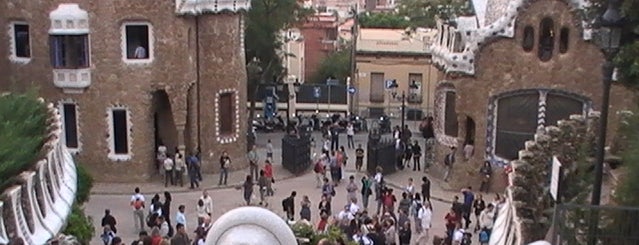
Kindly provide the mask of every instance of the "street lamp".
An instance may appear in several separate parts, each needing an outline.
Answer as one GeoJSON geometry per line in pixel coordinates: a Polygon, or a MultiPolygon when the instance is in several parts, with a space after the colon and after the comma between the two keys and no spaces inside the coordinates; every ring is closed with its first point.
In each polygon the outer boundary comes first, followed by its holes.
{"type": "MultiPolygon", "coordinates": [[[[398,94],[396,90],[397,90],[399,86],[396,80],[392,80],[392,82],[389,87],[392,91],[392,97],[396,99],[401,100],[401,130],[404,130],[405,124],[405,119],[406,99],[406,95],[404,90],[401,91],[401,96],[397,96],[398,94]]],[[[412,90],[419,88],[415,81],[411,81],[413,83],[409,84],[409,89],[412,90]]]]}
{"type": "MultiPolygon", "coordinates": [[[[599,133],[597,143],[595,169],[595,173],[591,201],[591,205],[596,206],[600,206],[604,163],[606,137],[609,103],[610,92],[614,69],[613,60],[619,51],[623,21],[620,10],[621,0],[609,0],[607,9],[601,17],[601,27],[599,30],[599,44],[605,56],[605,60],[602,66],[602,80],[603,84],[601,113],[600,116],[599,133]]],[[[599,218],[597,212],[591,212],[590,232],[591,238],[589,244],[593,245],[597,244],[597,237],[599,218]]]]}

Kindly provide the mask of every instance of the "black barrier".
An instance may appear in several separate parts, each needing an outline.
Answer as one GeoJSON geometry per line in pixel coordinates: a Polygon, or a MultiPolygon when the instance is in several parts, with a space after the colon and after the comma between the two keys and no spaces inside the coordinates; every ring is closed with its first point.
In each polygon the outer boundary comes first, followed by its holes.
{"type": "Polygon", "coordinates": [[[282,163],[283,167],[289,171],[294,174],[300,174],[307,170],[311,166],[310,151],[310,137],[300,137],[287,135],[282,138],[282,163]]]}
{"type": "Polygon", "coordinates": [[[367,171],[370,173],[375,173],[377,167],[381,167],[384,175],[390,174],[396,172],[396,158],[395,145],[393,141],[389,139],[383,139],[379,140],[368,141],[367,149],[367,171]]]}

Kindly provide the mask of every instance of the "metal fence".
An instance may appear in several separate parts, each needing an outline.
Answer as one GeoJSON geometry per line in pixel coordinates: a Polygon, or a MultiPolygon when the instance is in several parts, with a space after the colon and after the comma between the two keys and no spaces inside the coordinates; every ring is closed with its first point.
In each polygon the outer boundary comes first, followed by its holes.
{"type": "Polygon", "coordinates": [[[555,227],[552,239],[552,244],[562,245],[587,244],[594,238],[597,244],[608,245],[635,245],[639,244],[639,207],[605,206],[580,205],[568,204],[561,204],[556,207],[553,223],[555,227]],[[596,230],[589,229],[592,221],[594,217],[598,225],[596,230]]]}
{"type": "Polygon", "coordinates": [[[383,174],[390,174],[396,172],[396,154],[395,145],[393,141],[388,139],[383,139],[379,140],[369,140],[367,147],[367,163],[366,168],[369,173],[375,173],[377,167],[381,167],[383,174]]]}
{"type": "Polygon", "coordinates": [[[310,150],[310,137],[300,137],[285,135],[282,139],[282,163],[283,167],[292,173],[297,175],[302,173],[308,169],[311,165],[310,150]]]}

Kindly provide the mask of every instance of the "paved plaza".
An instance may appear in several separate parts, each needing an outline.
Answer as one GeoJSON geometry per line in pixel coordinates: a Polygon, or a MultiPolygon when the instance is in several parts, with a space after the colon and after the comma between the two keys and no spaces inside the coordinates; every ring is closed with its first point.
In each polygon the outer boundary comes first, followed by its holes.
{"type": "MultiPolygon", "coordinates": [[[[102,244],[97,235],[101,234],[100,221],[103,215],[104,209],[110,209],[117,220],[118,235],[128,244],[138,237],[134,231],[132,212],[129,201],[135,187],[140,187],[148,202],[155,193],[161,193],[166,190],[172,193],[173,200],[171,206],[171,220],[175,220],[175,213],[179,205],[186,205],[187,226],[188,230],[193,230],[196,225],[196,218],[195,207],[203,189],[188,189],[186,183],[184,187],[170,187],[165,189],[159,178],[155,182],[143,183],[96,183],[89,202],[85,206],[86,213],[93,217],[96,230],[96,236],[91,244],[102,244]]],[[[280,146],[282,133],[271,133],[269,134],[258,134],[257,145],[262,160],[265,156],[264,147],[267,139],[271,139],[274,145],[275,195],[269,198],[270,204],[268,208],[284,218],[281,201],[293,191],[297,191],[296,206],[296,218],[299,218],[299,203],[304,195],[308,195],[312,203],[312,223],[316,224],[319,219],[317,206],[320,200],[321,192],[316,186],[315,174],[310,170],[298,177],[291,174],[280,165],[281,151],[280,146]]],[[[207,189],[214,201],[213,222],[225,212],[243,205],[242,191],[233,187],[242,182],[248,173],[248,169],[230,173],[229,180],[229,186],[218,187],[217,183],[219,176],[214,174],[205,175],[202,187],[207,189]]],[[[442,235],[445,231],[443,218],[450,207],[450,199],[459,193],[443,191],[439,182],[433,180],[431,189],[433,210],[433,228],[431,234],[442,235]]],[[[404,170],[385,177],[390,186],[396,189],[406,184],[409,177],[415,178],[415,185],[420,186],[423,173],[404,170]]],[[[336,188],[337,193],[333,200],[333,211],[340,210],[342,205],[347,203],[345,185],[343,184],[336,188]]],[[[358,184],[363,173],[358,173],[354,168],[354,149],[347,149],[347,155],[352,157],[344,170],[344,178],[354,174],[358,184]]],[[[355,138],[355,144],[365,145],[367,134],[358,134],[355,138]]],[[[368,209],[373,209],[376,204],[372,198],[368,209]]],[[[346,144],[346,138],[344,134],[340,140],[340,144],[346,144]]],[[[316,141],[320,140],[320,135],[316,132],[313,136],[316,141]]],[[[402,191],[396,190],[395,194],[400,200],[402,191]]],[[[320,150],[321,144],[317,144],[316,151],[320,150]]],[[[492,199],[492,195],[487,198],[492,199]]]]}

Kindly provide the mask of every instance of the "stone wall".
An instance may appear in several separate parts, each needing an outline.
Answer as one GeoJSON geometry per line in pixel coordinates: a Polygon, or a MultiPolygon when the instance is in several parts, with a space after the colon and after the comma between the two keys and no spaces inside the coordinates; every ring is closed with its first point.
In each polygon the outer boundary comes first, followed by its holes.
{"type": "Polygon", "coordinates": [[[47,104],[51,117],[47,140],[42,149],[44,156],[35,163],[33,170],[24,172],[18,176],[20,184],[9,187],[2,194],[0,198],[0,206],[2,210],[0,214],[0,244],[7,244],[11,239],[19,237],[27,244],[44,244],[59,233],[66,224],[66,220],[71,211],[71,206],[75,198],[77,187],[77,180],[75,164],[71,155],[61,141],[61,123],[58,111],[52,104],[47,104]]]}

